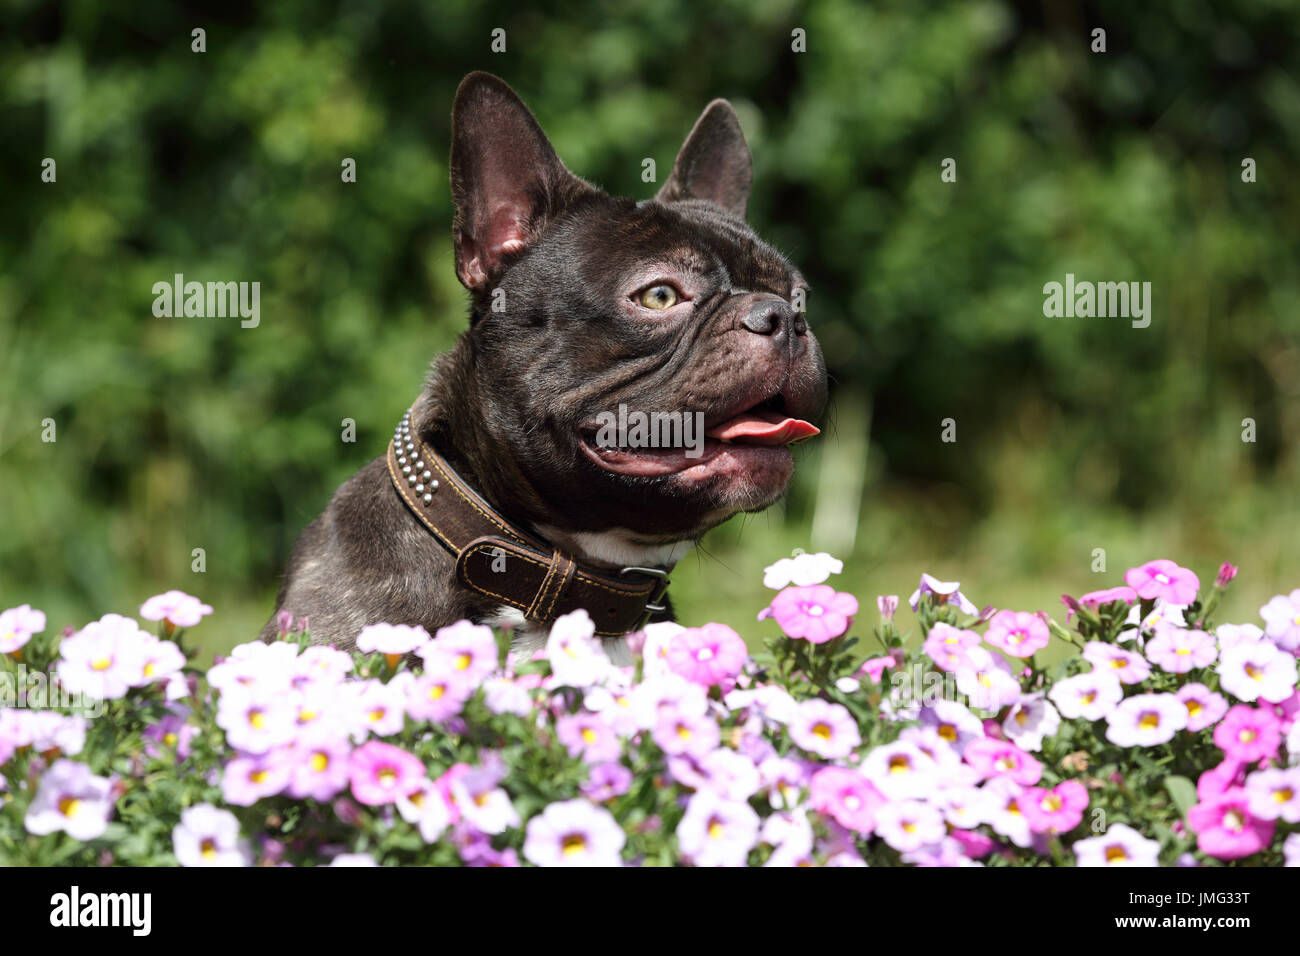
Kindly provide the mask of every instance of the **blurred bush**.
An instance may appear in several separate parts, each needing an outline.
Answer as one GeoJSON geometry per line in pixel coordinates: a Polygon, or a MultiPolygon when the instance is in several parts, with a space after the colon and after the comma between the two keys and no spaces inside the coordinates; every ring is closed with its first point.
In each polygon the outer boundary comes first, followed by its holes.
{"type": "Polygon", "coordinates": [[[427,361],[462,329],[466,298],[453,275],[446,163],[450,98],[464,72],[488,68],[519,89],[572,169],[613,191],[645,198],[640,159],[651,155],[665,171],[702,105],[721,95],[739,109],[757,164],[751,220],[811,278],[810,316],[830,361],[838,410],[824,439],[810,445],[786,505],[715,531],[673,584],[684,618],[747,621],[762,603],[761,566],[797,547],[832,547],[846,557],[853,588],[909,593],[920,570],[981,580],[980,601],[1004,606],[1115,582],[1130,563],[1168,555],[1210,576],[1222,557],[1243,565],[1240,615],[1248,617],[1270,592],[1300,585],[1298,262],[1299,191],[1293,159],[1300,144],[1300,9],[1293,2],[1103,3],[1086,8],[990,0],[866,5],[845,0],[573,2],[520,9],[509,3],[223,4],[7,2],[0,9],[3,205],[0,270],[0,608],[30,600],[63,627],[179,586],[218,606],[213,647],[248,637],[267,615],[292,540],[351,472],[382,450],[387,430],[417,392],[427,361]],[[262,282],[261,326],[245,331],[234,319],[154,318],[152,284],[173,276],[262,282]],[[1045,319],[1042,285],[1077,278],[1153,283],[1153,324],[1139,331],[1121,319],[1045,319]],[[1088,51],[1095,26],[1106,28],[1108,53],[1088,51]],[[357,160],[357,183],[340,183],[342,158],[357,160]],[[942,419],[957,419],[957,443],[939,441],[942,419]],[[943,158],[957,159],[957,183],[939,181],[943,158]],[[40,182],[42,158],[57,160],[57,183],[40,182]],[[191,574],[192,548],[206,549],[206,574],[191,574]],[[357,443],[340,442],[342,419],[357,420],[357,443]],[[193,28],[206,29],[207,53],[190,52],[193,28]],[[1257,161],[1258,183],[1240,181],[1245,156],[1257,161]],[[506,29],[507,52],[488,51],[495,27],[506,29]],[[1107,549],[1108,575],[1093,573],[1095,548],[1107,549]],[[1242,419],[1257,422],[1257,442],[1241,442],[1242,419]],[[790,51],[794,29],[806,30],[807,53],[790,51]],[[40,441],[45,418],[57,422],[58,442],[40,441]]]}

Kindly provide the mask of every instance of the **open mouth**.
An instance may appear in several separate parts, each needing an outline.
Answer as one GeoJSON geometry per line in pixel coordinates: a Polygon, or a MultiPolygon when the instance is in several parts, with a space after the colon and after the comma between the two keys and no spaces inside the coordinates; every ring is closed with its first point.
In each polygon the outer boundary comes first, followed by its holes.
{"type": "Polygon", "coordinates": [[[693,469],[701,469],[697,476],[702,477],[710,471],[705,467],[721,456],[739,465],[752,461],[756,464],[775,456],[789,457],[787,446],[815,437],[821,431],[808,421],[786,415],[783,396],[776,394],[737,413],[730,413],[711,425],[706,420],[701,434],[693,430],[683,433],[688,440],[666,446],[621,438],[619,442],[600,441],[597,429],[589,425],[580,431],[580,445],[589,458],[605,470],[621,474],[652,477],[681,473],[694,474],[693,469]]]}

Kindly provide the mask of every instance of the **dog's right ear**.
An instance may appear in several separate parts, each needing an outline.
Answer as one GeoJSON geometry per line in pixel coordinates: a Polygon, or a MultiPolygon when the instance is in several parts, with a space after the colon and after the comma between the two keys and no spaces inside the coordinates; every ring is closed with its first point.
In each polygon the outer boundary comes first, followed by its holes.
{"type": "Polygon", "coordinates": [[[508,258],[524,250],[537,239],[546,224],[581,194],[596,189],[566,169],[531,112],[504,81],[483,71],[467,75],[458,88],[452,111],[451,187],[455,209],[454,232],[456,271],[462,283],[472,291],[484,287],[498,276],[508,258]]]}

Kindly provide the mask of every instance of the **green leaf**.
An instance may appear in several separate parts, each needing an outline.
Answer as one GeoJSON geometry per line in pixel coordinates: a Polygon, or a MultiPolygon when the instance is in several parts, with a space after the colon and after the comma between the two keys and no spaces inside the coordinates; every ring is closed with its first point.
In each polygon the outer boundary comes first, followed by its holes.
{"type": "Polygon", "coordinates": [[[1197,802],[1196,788],[1192,781],[1182,776],[1167,776],[1164,781],[1164,785],[1171,797],[1181,816],[1185,817],[1188,809],[1197,802]]]}

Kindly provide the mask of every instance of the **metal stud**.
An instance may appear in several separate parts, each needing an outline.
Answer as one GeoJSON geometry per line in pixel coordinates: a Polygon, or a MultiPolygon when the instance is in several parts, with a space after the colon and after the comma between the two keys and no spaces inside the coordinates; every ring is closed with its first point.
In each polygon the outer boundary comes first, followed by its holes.
{"type": "Polygon", "coordinates": [[[417,476],[413,474],[408,476],[408,484],[414,485],[417,481],[417,476]]]}
{"type": "Polygon", "coordinates": [[[436,491],[439,487],[439,482],[436,480],[434,480],[429,483],[429,487],[431,491],[436,491]]]}
{"type": "Polygon", "coordinates": [[[428,493],[423,495],[422,501],[425,505],[429,505],[432,500],[432,495],[428,493]]]}
{"type": "Polygon", "coordinates": [[[409,476],[411,475],[411,469],[409,465],[403,465],[402,470],[403,474],[409,476]]]}
{"type": "Polygon", "coordinates": [[[417,494],[422,495],[425,491],[425,487],[423,483],[417,483],[415,486],[415,490],[417,494]]]}
{"type": "Polygon", "coordinates": [[[422,472],[421,476],[425,481],[429,481],[432,477],[432,472],[426,469],[422,472]]]}

